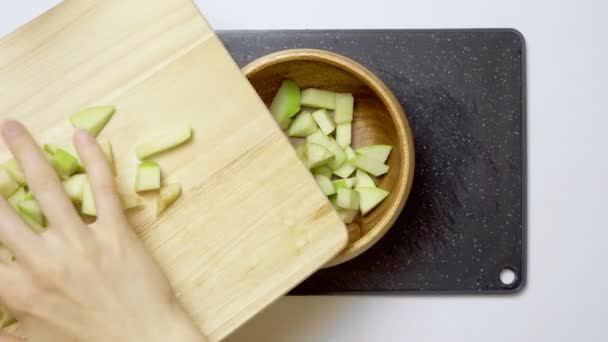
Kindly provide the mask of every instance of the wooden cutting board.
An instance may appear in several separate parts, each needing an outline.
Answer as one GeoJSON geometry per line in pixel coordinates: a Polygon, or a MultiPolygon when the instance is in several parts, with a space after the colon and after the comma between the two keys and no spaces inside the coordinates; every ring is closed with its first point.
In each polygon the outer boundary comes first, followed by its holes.
{"type": "MultiPolygon", "coordinates": [[[[167,182],[180,182],[184,189],[182,197],[159,220],[155,216],[155,194],[147,195],[147,207],[129,214],[134,226],[167,273],[179,297],[203,330],[214,341],[222,338],[327,262],[345,246],[347,237],[344,226],[263,105],[191,0],[108,0],[102,1],[68,0],[0,41],[0,118],[19,118],[34,132],[40,143],[69,144],[73,130],[67,120],[69,114],[90,105],[111,104],[117,106],[118,112],[100,136],[112,141],[116,158],[119,185],[125,191],[132,191],[136,158],[133,151],[136,142],[161,134],[169,127],[183,123],[191,123],[195,134],[192,143],[157,158],[167,182]]],[[[8,153],[4,147],[0,153],[0,160],[9,159],[8,153]]]]}

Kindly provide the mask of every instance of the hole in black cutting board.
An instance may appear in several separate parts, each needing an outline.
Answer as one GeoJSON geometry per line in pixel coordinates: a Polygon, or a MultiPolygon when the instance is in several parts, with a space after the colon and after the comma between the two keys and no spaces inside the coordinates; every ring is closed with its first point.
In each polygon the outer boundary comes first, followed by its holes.
{"type": "Polygon", "coordinates": [[[500,280],[503,285],[508,286],[514,286],[517,280],[517,276],[514,270],[510,268],[504,268],[500,273],[500,280]]]}

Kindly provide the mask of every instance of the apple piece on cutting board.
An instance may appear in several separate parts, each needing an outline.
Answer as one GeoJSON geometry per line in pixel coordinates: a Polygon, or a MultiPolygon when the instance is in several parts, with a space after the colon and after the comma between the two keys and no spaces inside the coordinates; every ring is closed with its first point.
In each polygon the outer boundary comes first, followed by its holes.
{"type": "Polygon", "coordinates": [[[161,172],[159,164],[155,162],[151,161],[147,161],[139,164],[137,168],[137,172],[135,186],[135,191],[138,192],[153,190],[158,190],[161,186],[161,172]]]}
{"type": "Polygon", "coordinates": [[[75,128],[82,128],[86,130],[95,137],[99,134],[111,119],[115,112],[115,108],[112,106],[97,106],[84,109],[70,116],[70,121],[75,128]]]}
{"type": "Polygon", "coordinates": [[[173,203],[178,199],[181,194],[181,185],[178,183],[171,183],[173,184],[168,184],[161,187],[158,195],[157,206],[157,210],[156,214],[159,216],[173,203]]]}
{"type": "Polygon", "coordinates": [[[184,125],[184,126],[171,129],[170,131],[161,136],[154,138],[152,138],[148,141],[141,143],[136,146],[136,153],[139,159],[143,160],[151,156],[179,146],[189,140],[192,136],[192,129],[190,125],[184,125]]]}

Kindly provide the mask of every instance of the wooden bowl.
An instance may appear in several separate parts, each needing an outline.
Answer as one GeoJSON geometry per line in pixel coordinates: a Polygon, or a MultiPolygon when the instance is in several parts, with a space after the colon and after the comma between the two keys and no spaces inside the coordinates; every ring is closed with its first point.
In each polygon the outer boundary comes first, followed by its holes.
{"type": "Polygon", "coordinates": [[[403,208],[411,188],[414,171],[414,144],[411,129],[402,107],[394,95],[383,82],[363,66],[343,56],[326,51],[307,49],[284,50],[262,57],[252,62],[242,70],[265,103],[269,106],[283,79],[294,79],[302,89],[311,87],[346,93],[353,93],[355,100],[353,124],[353,147],[375,144],[387,144],[394,147],[387,162],[390,168],[387,174],[378,178],[378,186],[390,191],[390,195],[377,207],[365,216],[358,216],[353,223],[347,225],[351,243],[325,267],[331,267],[345,262],[359,255],[368,249],[384,235],[394,223],[403,208]]]}

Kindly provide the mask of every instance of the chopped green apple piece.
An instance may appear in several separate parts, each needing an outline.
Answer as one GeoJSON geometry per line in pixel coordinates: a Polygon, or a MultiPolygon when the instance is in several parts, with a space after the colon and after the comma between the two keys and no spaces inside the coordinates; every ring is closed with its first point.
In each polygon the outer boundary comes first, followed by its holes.
{"type": "Polygon", "coordinates": [[[325,135],[321,131],[317,131],[311,135],[306,138],[308,142],[318,144],[324,147],[330,151],[334,155],[334,159],[328,165],[330,168],[335,169],[339,168],[344,162],[346,158],[346,156],[343,150],[337,143],[334,139],[325,135]]]}
{"type": "Polygon", "coordinates": [[[20,216],[33,232],[37,233],[41,233],[47,230],[46,229],[42,224],[41,224],[27,215],[24,214],[20,212],[18,212],[20,216]]]}
{"type": "Polygon", "coordinates": [[[10,160],[6,162],[2,165],[11,177],[14,180],[20,185],[24,185],[26,184],[26,180],[24,175],[20,168],[19,164],[18,163],[15,159],[10,159],[10,160]]]}
{"type": "Polygon", "coordinates": [[[89,181],[85,178],[82,191],[82,198],[81,213],[90,216],[95,216],[97,215],[94,195],[89,181]]]}
{"type": "Polygon", "coordinates": [[[74,203],[81,203],[83,199],[83,192],[85,184],[88,183],[87,179],[85,174],[76,174],[67,179],[63,181],[64,190],[70,199],[74,203]]]}
{"type": "Polygon", "coordinates": [[[301,95],[301,102],[303,106],[318,108],[331,109],[332,111],[335,107],[336,99],[336,93],[330,91],[312,88],[302,90],[301,95]]]}
{"type": "Polygon", "coordinates": [[[300,110],[301,106],[301,98],[300,89],[297,83],[292,80],[284,80],[272,101],[270,107],[270,111],[279,125],[280,125],[282,129],[286,129],[291,121],[290,118],[297,114],[300,110]]]}
{"type": "Polygon", "coordinates": [[[20,187],[17,191],[12,194],[8,199],[9,204],[14,208],[17,209],[17,205],[26,199],[26,194],[27,194],[24,188],[20,187]]]}
{"type": "Polygon", "coordinates": [[[143,199],[139,196],[135,194],[120,194],[120,199],[124,210],[125,209],[126,210],[138,207],[143,205],[144,203],[143,199]]]}
{"type": "Polygon", "coordinates": [[[313,174],[314,175],[323,175],[331,179],[332,174],[332,170],[329,166],[325,165],[324,165],[311,169],[311,171],[313,174]]]}
{"type": "Polygon", "coordinates": [[[343,222],[347,224],[352,223],[358,214],[358,210],[352,210],[348,209],[338,208],[337,211],[338,215],[342,220],[343,222]]]}
{"type": "Polygon", "coordinates": [[[7,199],[21,187],[9,174],[4,168],[0,168],[0,194],[3,198],[7,199]]]}
{"type": "Polygon", "coordinates": [[[356,155],[355,151],[349,146],[347,146],[344,150],[345,154],[347,158],[347,160],[352,160],[356,155]]]}
{"type": "Polygon", "coordinates": [[[347,188],[337,188],[337,203],[338,207],[345,209],[355,210],[359,210],[359,194],[355,191],[351,189],[347,188]]]}
{"type": "Polygon", "coordinates": [[[384,174],[388,172],[389,167],[376,159],[373,158],[366,155],[359,154],[351,161],[356,167],[374,176],[379,176],[384,174]]]}
{"type": "Polygon", "coordinates": [[[305,163],[305,161],[306,145],[305,143],[301,143],[295,147],[295,150],[298,157],[301,161],[305,163]]]}
{"type": "Polygon", "coordinates": [[[115,107],[111,106],[98,106],[96,107],[92,107],[85,109],[70,116],[70,121],[75,128],[82,128],[88,131],[92,136],[96,137],[107,124],[115,113],[115,107]]]}
{"type": "Polygon", "coordinates": [[[375,188],[358,188],[355,190],[359,193],[360,205],[360,210],[362,215],[366,215],[368,213],[374,208],[388,196],[389,192],[383,189],[373,187],[375,188]]]}
{"type": "Polygon", "coordinates": [[[357,169],[356,173],[357,183],[356,188],[361,188],[359,187],[366,188],[370,188],[376,187],[376,185],[373,179],[364,171],[363,170],[357,169]]]}
{"type": "Polygon", "coordinates": [[[174,183],[172,184],[168,184],[164,186],[160,189],[158,197],[157,210],[157,217],[161,214],[173,203],[177,200],[181,194],[181,185],[178,183],[174,183]]]}
{"type": "Polygon", "coordinates": [[[56,144],[45,144],[43,147],[44,151],[45,151],[51,155],[53,155],[56,151],[56,150],[60,148],[60,146],[56,144]]]}
{"type": "Polygon", "coordinates": [[[290,118],[288,118],[281,121],[276,121],[279,126],[282,130],[285,130],[289,128],[293,120],[290,118]]]}
{"type": "Polygon", "coordinates": [[[370,145],[363,147],[357,148],[355,151],[359,154],[368,156],[381,162],[381,163],[385,163],[393,147],[389,145],[370,145]]]}
{"type": "Polygon", "coordinates": [[[336,180],[332,181],[334,184],[336,188],[347,188],[351,189],[356,186],[357,182],[357,178],[353,178],[355,177],[351,178],[336,180]]]}
{"type": "Polygon", "coordinates": [[[313,117],[309,111],[303,111],[297,115],[289,127],[288,136],[292,137],[296,137],[303,138],[313,133],[319,129],[313,117]]]}
{"type": "Polygon", "coordinates": [[[28,192],[24,195],[23,200],[33,200],[35,199],[33,194],[32,192],[28,192]]]}
{"type": "Polygon", "coordinates": [[[336,128],[336,141],[342,148],[346,148],[350,146],[352,138],[352,127],[351,123],[345,123],[341,124],[338,124],[336,128]]]}
{"type": "Polygon", "coordinates": [[[337,169],[333,170],[333,174],[334,174],[342,178],[348,178],[354,171],[355,173],[356,168],[353,164],[348,161],[342,165],[342,166],[337,169]]]}
{"type": "Polygon", "coordinates": [[[301,152],[299,152],[299,156],[308,168],[314,168],[328,163],[333,160],[334,156],[331,152],[324,147],[320,145],[313,143],[307,142],[303,144],[301,152]]]}
{"type": "Polygon", "coordinates": [[[321,130],[323,134],[328,135],[332,133],[335,129],[335,124],[333,120],[326,109],[320,109],[312,113],[313,118],[321,130]]]}
{"type": "Polygon", "coordinates": [[[69,177],[76,172],[80,168],[78,159],[63,149],[59,148],[53,153],[51,163],[59,176],[63,178],[69,177]]]}
{"type": "Polygon", "coordinates": [[[340,209],[337,204],[337,193],[329,196],[328,197],[328,198],[330,202],[334,208],[334,209],[338,210],[340,209]]]}
{"type": "Polygon", "coordinates": [[[136,192],[139,192],[159,189],[161,186],[161,172],[159,164],[155,162],[151,161],[147,161],[139,164],[137,170],[135,189],[136,192]]]}
{"type": "Polygon", "coordinates": [[[98,142],[100,147],[104,154],[108,163],[108,164],[114,175],[116,175],[115,165],[113,151],[111,144],[108,140],[102,140],[98,142]]]}
{"type": "Polygon", "coordinates": [[[330,178],[326,176],[322,175],[316,175],[314,176],[319,186],[323,193],[327,196],[329,196],[335,193],[336,193],[336,189],[330,178]]]}
{"type": "Polygon", "coordinates": [[[188,125],[171,130],[163,136],[158,137],[147,142],[136,145],[136,153],[138,157],[143,160],[144,159],[155,154],[174,148],[184,143],[190,139],[192,135],[192,128],[188,125]]]}
{"type": "Polygon", "coordinates": [[[347,123],[351,123],[353,118],[354,100],[353,95],[349,93],[340,93],[335,95],[335,122],[338,124],[347,123]]]}
{"type": "Polygon", "coordinates": [[[30,218],[39,224],[39,225],[44,226],[45,221],[44,216],[40,207],[37,201],[33,199],[29,200],[23,200],[17,204],[17,208],[20,213],[30,218]]]}

